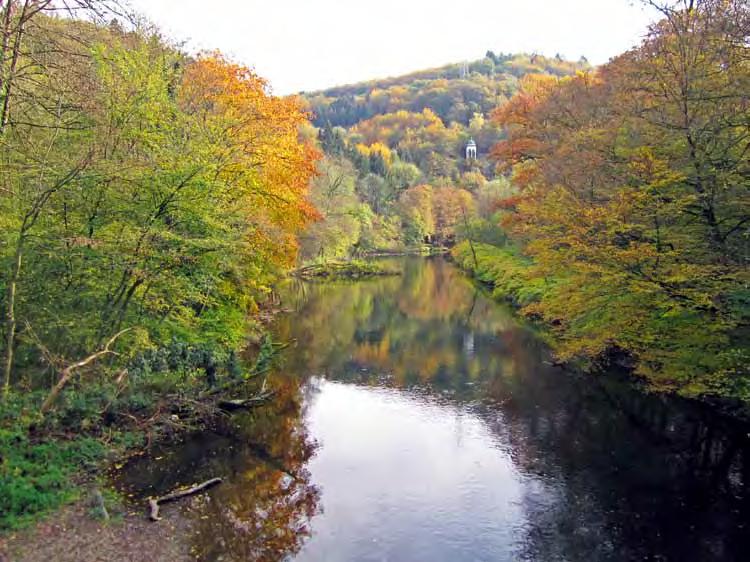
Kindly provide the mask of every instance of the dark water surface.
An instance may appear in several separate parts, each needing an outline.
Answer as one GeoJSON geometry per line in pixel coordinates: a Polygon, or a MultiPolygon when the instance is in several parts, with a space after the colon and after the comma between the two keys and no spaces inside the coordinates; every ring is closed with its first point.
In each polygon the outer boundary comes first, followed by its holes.
{"type": "Polygon", "coordinates": [[[641,394],[615,377],[579,377],[550,366],[544,344],[509,309],[494,302],[450,264],[441,259],[397,259],[404,275],[347,283],[289,283],[284,301],[293,312],[279,316],[274,327],[277,339],[291,342],[272,378],[278,400],[231,421],[240,439],[208,433],[129,466],[119,479],[124,488],[150,493],[217,475],[227,481],[196,502],[192,543],[199,560],[399,561],[597,561],[670,560],[679,561],[750,560],[750,429],[686,402],[641,394]]]}

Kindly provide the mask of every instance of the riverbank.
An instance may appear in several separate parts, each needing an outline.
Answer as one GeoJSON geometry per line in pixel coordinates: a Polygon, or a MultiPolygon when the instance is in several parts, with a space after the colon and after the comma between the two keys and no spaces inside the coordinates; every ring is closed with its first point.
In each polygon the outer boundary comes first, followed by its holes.
{"type": "MultiPolygon", "coordinates": [[[[490,288],[494,299],[512,304],[523,315],[532,320],[541,327],[540,335],[551,347],[561,364],[571,364],[574,368],[593,373],[603,372],[612,366],[629,371],[633,381],[649,391],[675,395],[702,403],[724,415],[750,422],[750,402],[742,398],[746,393],[741,386],[734,391],[728,390],[725,382],[716,382],[712,392],[712,379],[719,378],[718,374],[704,373],[704,381],[689,383],[669,380],[651,367],[644,369],[644,362],[639,356],[639,346],[620,338],[614,332],[607,332],[605,326],[590,344],[577,342],[575,354],[571,352],[568,343],[571,338],[584,339],[572,327],[573,322],[563,317],[551,318],[543,313],[540,302],[554,294],[560,279],[539,276],[531,260],[512,247],[499,247],[478,243],[471,245],[465,241],[452,248],[451,257],[458,266],[470,275],[490,288]]],[[[580,296],[570,295],[570,299],[581,298],[586,289],[582,287],[580,296]]],[[[608,312],[616,323],[615,312],[608,312]]]]}
{"type": "MultiPolygon", "coordinates": [[[[153,467],[159,464],[165,451],[176,450],[195,437],[209,433],[226,436],[230,447],[242,438],[235,439],[234,414],[287,406],[283,398],[273,401],[276,391],[266,391],[257,400],[251,399],[251,408],[228,398],[237,395],[237,386],[232,393],[221,392],[213,395],[216,406],[200,405],[204,415],[201,426],[189,425],[175,414],[169,414],[174,426],[171,433],[158,433],[158,428],[152,426],[153,437],[139,441],[139,446],[116,449],[112,446],[105,455],[90,456],[88,465],[75,463],[81,460],[74,456],[62,455],[70,464],[39,466],[33,483],[37,495],[46,499],[46,508],[26,513],[3,513],[6,527],[0,535],[0,561],[37,562],[52,560],[59,562],[85,562],[103,560],[148,560],[169,562],[196,559],[190,538],[201,517],[195,513],[205,507],[205,502],[210,501],[205,493],[188,494],[173,502],[159,504],[159,521],[152,521],[149,499],[189,488],[185,484],[201,476],[193,474],[190,466],[182,466],[181,481],[166,483],[166,488],[158,491],[145,487],[128,488],[118,481],[118,475],[124,468],[138,462],[153,467]],[[53,473],[69,478],[69,482],[44,482],[53,473]]],[[[67,443],[59,435],[46,439],[48,448],[69,449],[77,444],[77,439],[67,443]]],[[[22,488],[33,475],[16,475],[15,488],[22,488]]],[[[89,435],[90,443],[104,445],[102,440],[89,435]]],[[[247,387],[255,397],[259,394],[255,384],[247,387]]],[[[36,450],[28,447],[17,454],[26,455],[36,450]]],[[[191,401],[197,406],[200,392],[191,401]]]]}
{"type": "Polygon", "coordinates": [[[108,521],[93,517],[85,499],[67,506],[46,517],[32,527],[6,534],[0,541],[0,562],[85,562],[101,560],[115,560],[131,562],[141,562],[145,560],[156,562],[177,562],[195,559],[191,554],[189,541],[185,540],[193,524],[190,515],[194,502],[189,500],[166,507],[164,520],[156,524],[149,521],[144,511],[126,511],[114,513],[108,521]]]}
{"type": "Polygon", "coordinates": [[[3,454],[0,469],[0,536],[31,526],[62,507],[82,501],[86,495],[85,489],[95,487],[104,490],[103,502],[107,508],[118,503],[117,495],[109,491],[101,475],[110,467],[117,466],[151,448],[155,443],[174,441],[189,433],[213,427],[224,419],[227,410],[253,406],[269,397],[265,389],[265,377],[272,357],[278,348],[267,336],[259,337],[253,360],[242,362],[233,352],[219,358],[199,348],[177,344],[145,355],[115,378],[107,377],[101,372],[89,375],[61,393],[53,407],[44,412],[45,391],[11,392],[0,406],[0,450],[3,454]]]}

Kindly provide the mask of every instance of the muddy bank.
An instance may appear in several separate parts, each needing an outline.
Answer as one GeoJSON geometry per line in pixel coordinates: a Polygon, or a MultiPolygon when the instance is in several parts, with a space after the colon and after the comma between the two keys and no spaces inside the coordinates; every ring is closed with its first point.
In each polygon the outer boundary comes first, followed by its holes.
{"type": "Polygon", "coordinates": [[[102,562],[115,560],[123,562],[142,562],[146,560],[156,562],[177,562],[197,559],[191,552],[189,538],[195,519],[192,512],[205,498],[196,497],[183,500],[178,504],[165,505],[162,510],[164,520],[157,522],[149,522],[145,507],[139,511],[131,510],[119,515],[115,515],[108,521],[93,518],[85,501],[62,509],[30,528],[13,533],[0,540],[0,562],[102,562]]]}

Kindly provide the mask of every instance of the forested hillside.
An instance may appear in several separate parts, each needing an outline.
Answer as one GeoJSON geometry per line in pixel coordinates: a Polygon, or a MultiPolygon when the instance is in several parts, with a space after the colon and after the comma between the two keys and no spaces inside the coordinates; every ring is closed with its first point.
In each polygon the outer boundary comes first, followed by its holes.
{"type": "Polygon", "coordinates": [[[489,51],[485,58],[469,63],[455,64],[402,76],[335,88],[306,95],[317,137],[327,159],[321,163],[322,174],[313,183],[312,196],[326,219],[305,233],[302,259],[338,257],[364,251],[400,250],[417,247],[425,243],[436,245],[452,243],[458,230],[469,227],[477,213],[491,215],[488,201],[511,189],[506,178],[496,173],[496,165],[490,158],[490,150],[503,136],[503,129],[490,119],[491,112],[506,103],[516,92],[523,77],[532,74],[567,76],[590,68],[585,58],[576,63],[535,55],[497,55],[489,51]],[[477,158],[466,159],[466,146],[472,140],[477,144],[477,158]]]}
{"type": "Polygon", "coordinates": [[[551,59],[537,54],[498,54],[488,51],[485,57],[476,61],[453,64],[396,77],[331,88],[320,92],[305,94],[312,106],[315,124],[348,127],[375,116],[402,110],[418,113],[429,108],[447,125],[454,121],[467,126],[475,113],[487,114],[510,97],[516,91],[519,79],[528,74],[548,74],[556,76],[566,76],[591,67],[584,57],[576,63],[563,60],[560,56],[551,59]]]}

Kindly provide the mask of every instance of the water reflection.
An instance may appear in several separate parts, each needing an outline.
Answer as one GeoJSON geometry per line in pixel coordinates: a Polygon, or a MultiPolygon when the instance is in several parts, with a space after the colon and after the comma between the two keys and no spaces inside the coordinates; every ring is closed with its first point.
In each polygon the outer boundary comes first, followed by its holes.
{"type": "Polygon", "coordinates": [[[225,480],[209,494],[191,499],[186,515],[191,519],[191,550],[197,561],[269,561],[283,560],[297,553],[310,533],[309,522],[319,510],[320,490],[313,482],[307,464],[316,448],[303,421],[303,398],[297,381],[280,379],[275,385],[276,399],[268,405],[232,419],[223,432],[198,434],[179,447],[172,446],[156,451],[147,459],[131,463],[117,479],[122,490],[142,496],[157,495],[183,485],[218,476],[225,480]]]}
{"type": "Polygon", "coordinates": [[[325,512],[313,521],[313,535],[300,553],[300,560],[348,561],[355,560],[510,560],[515,550],[515,531],[523,522],[523,484],[509,454],[479,418],[451,404],[388,389],[320,381],[307,418],[311,431],[321,439],[321,452],[310,462],[310,470],[323,492],[325,512]]]}
{"type": "Polygon", "coordinates": [[[511,311],[485,298],[477,287],[445,260],[402,259],[403,275],[355,283],[293,283],[287,289],[287,301],[297,312],[279,320],[277,327],[278,338],[297,343],[285,362],[286,370],[301,374],[322,374],[342,380],[364,380],[367,374],[391,378],[399,388],[429,382],[439,382],[442,390],[466,391],[466,383],[492,372],[510,374],[531,364],[537,365],[542,358],[542,347],[531,333],[516,334],[517,323],[511,311]]]}
{"type": "Polygon", "coordinates": [[[750,548],[750,452],[748,427],[724,420],[689,403],[636,393],[614,375],[599,379],[564,373],[550,365],[541,339],[443,260],[406,259],[398,262],[404,275],[350,283],[289,283],[283,300],[293,311],[277,319],[277,338],[291,342],[274,377],[281,400],[235,422],[241,439],[205,435],[173,451],[166,459],[125,473],[136,489],[148,484],[161,490],[219,474],[229,479],[196,508],[193,542],[199,559],[250,560],[540,560],[674,560],[678,561],[745,560],[750,548]]]}
{"type": "Polygon", "coordinates": [[[287,288],[295,312],[279,320],[277,329],[282,338],[298,341],[284,363],[288,373],[319,376],[353,386],[324,386],[319,402],[313,402],[309,426],[323,447],[310,465],[314,481],[323,483],[323,513],[312,521],[313,536],[302,551],[303,559],[335,559],[331,529],[337,529],[337,548],[347,550],[344,559],[401,560],[744,560],[750,549],[750,452],[748,426],[731,423],[689,403],[635,392],[616,376],[598,379],[564,373],[549,365],[544,346],[533,332],[517,322],[512,312],[490,300],[450,264],[442,260],[405,260],[403,276],[353,284],[311,284],[287,288]],[[433,430],[438,440],[426,440],[423,431],[411,432],[407,419],[419,420],[426,403],[433,420],[461,419],[466,426],[483,428],[475,443],[483,443],[483,454],[472,453],[479,464],[490,454],[497,466],[479,476],[455,462],[467,453],[445,431],[433,430]],[[398,468],[408,465],[444,496],[433,496],[432,518],[402,519],[392,513],[417,509],[398,468]],[[341,466],[369,475],[373,457],[398,471],[388,482],[365,480],[356,490],[339,483],[341,466]],[[384,387],[404,400],[403,417],[394,432],[389,418],[398,415],[384,406],[366,418],[360,415],[361,402],[381,397],[384,387]],[[371,503],[382,504],[387,516],[369,515],[369,531],[351,524],[338,502],[350,502],[367,512],[371,503]],[[401,443],[440,443],[437,455],[403,456],[401,443]],[[482,492],[462,496],[475,509],[467,514],[450,497],[469,481],[482,492]],[[349,426],[372,457],[365,463],[347,440],[349,426]],[[350,409],[336,408],[326,393],[349,393],[350,409]],[[433,475],[435,464],[450,472],[457,480],[449,485],[433,475]],[[328,411],[335,410],[337,423],[321,424],[328,411]],[[381,548],[364,547],[365,538],[376,539],[381,548]],[[491,526],[490,521],[502,522],[503,532],[491,526]]]}

